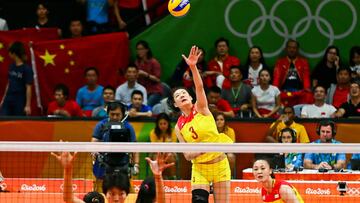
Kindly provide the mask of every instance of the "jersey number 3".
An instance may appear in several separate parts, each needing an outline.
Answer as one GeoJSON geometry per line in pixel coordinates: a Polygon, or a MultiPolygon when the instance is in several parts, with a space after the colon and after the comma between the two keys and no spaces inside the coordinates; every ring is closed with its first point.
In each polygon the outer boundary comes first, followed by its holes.
{"type": "Polygon", "coordinates": [[[199,137],[197,133],[195,131],[193,127],[190,127],[189,130],[192,134],[192,138],[195,139],[197,139],[199,137]]]}

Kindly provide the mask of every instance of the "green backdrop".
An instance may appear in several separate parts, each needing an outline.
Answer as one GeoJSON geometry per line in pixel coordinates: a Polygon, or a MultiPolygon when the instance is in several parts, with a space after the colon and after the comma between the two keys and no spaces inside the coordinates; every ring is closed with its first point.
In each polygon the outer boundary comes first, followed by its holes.
{"type": "Polygon", "coordinates": [[[250,45],[258,45],[262,47],[266,57],[266,62],[271,68],[274,64],[276,59],[282,54],[286,39],[295,37],[300,43],[301,53],[309,59],[312,69],[320,59],[326,47],[333,44],[339,47],[342,61],[347,64],[349,59],[349,50],[354,45],[360,45],[360,31],[359,26],[360,0],[289,0],[283,1],[269,0],[191,0],[191,7],[189,12],[185,17],[177,18],[170,15],[131,40],[131,49],[134,54],[136,42],[141,39],[148,41],[155,57],[159,60],[162,66],[162,79],[166,80],[172,74],[175,67],[181,59],[181,53],[188,53],[189,48],[194,44],[205,48],[207,61],[214,56],[214,41],[221,36],[228,38],[230,42],[230,53],[239,57],[244,65],[250,45]]]}

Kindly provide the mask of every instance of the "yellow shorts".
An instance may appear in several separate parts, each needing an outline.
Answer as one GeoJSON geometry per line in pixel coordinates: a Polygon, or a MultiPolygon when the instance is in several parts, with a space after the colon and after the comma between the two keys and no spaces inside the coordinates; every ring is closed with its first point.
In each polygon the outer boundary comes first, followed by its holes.
{"type": "Polygon", "coordinates": [[[228,160],[229,159],[225,158],[224,159],[216,163],[210,164],[193,164],[192,167],[191,184],[194,185],[209,185],[211,181],[212,182],[215,183],[225,181],[229,181],[231,178],[231,172],[228,160]]]}

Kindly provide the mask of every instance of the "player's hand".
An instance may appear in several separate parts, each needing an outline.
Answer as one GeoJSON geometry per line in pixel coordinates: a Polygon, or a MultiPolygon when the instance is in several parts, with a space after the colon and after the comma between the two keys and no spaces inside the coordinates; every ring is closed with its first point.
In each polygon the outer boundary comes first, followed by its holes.
{"type": "Polygon", "coordinates": [[[167,160],[169,159],[170,155],[169,153],[157,153],[156,159],[154,160],[153,160],[148,157],[145,158],[149,165],[153,174],[156,175],[161,176],[163,171],[167,168],[168,168],[174,165],[175,164],[174,162],[170,163],[166,163],[167,160]]]}
{"type": "Polygon", "coordinates": [[[24,109],[24,111],[27,116],[31,114],[31,107],[29,106],[25,106],[24,109]]]}
{"type": "Polygon", "coordinates": [[[198,58],[200,57],[202,53],[200,51],[198,54],[198,47],[194,46],[193,45],[190,51],[189,56],[187,57],[183,54],[182,56],[185,61],[190,68],[192,68],[196,67],[197,61],[198,63],[198,58]]]}
{"type": "Polygon", "coordinates": [[[69,152],[53,153],[52,151],[51,155],[53,156],[60,162],[64,169],[68,169],[73,167],[73,163],[77,154],[77,152],[74,152],[73,155],[69,152]]]}

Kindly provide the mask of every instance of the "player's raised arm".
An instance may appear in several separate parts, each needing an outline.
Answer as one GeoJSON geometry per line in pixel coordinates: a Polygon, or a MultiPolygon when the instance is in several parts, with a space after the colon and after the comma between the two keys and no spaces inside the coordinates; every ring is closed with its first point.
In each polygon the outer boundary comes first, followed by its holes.
{"type": "Polygon", "coordinates": [[[207,115],[211,113],[208,108],[208,104],[201,77],[196,65],[198,61],[198,59],[202,52],[198,52],[198,47],[194,46],[193,45],[187,58],[184,54],[182,56],[189,67],[192,73],[196,92],[196,104],[197,111],[205,115],[207,115]]]}

